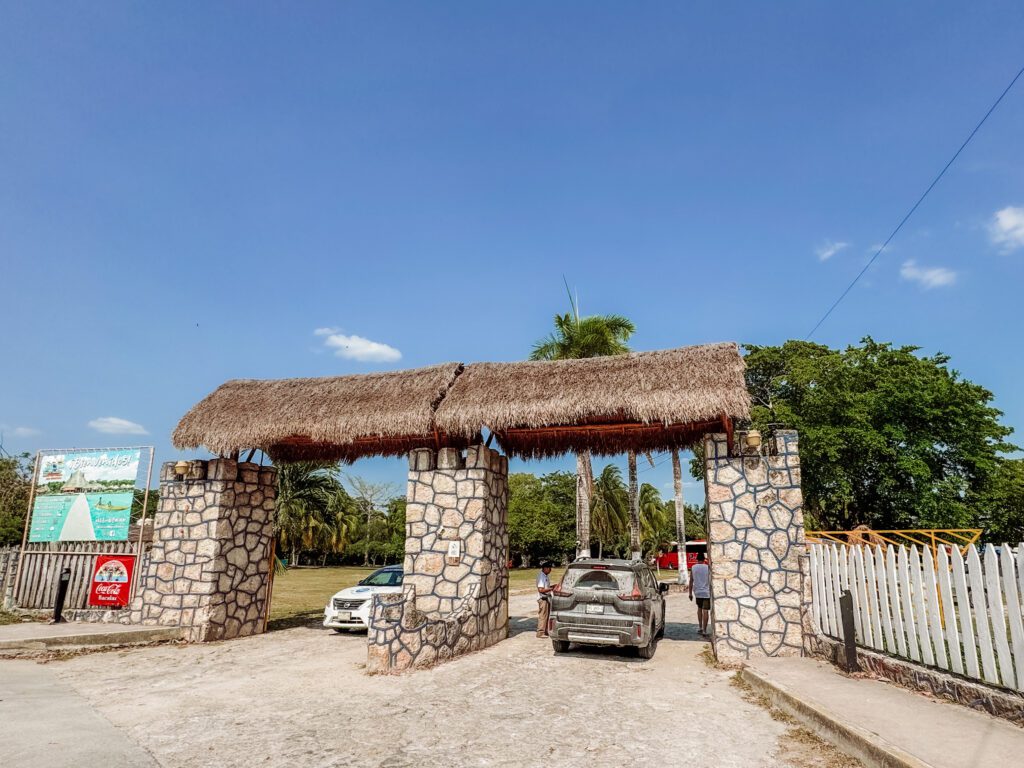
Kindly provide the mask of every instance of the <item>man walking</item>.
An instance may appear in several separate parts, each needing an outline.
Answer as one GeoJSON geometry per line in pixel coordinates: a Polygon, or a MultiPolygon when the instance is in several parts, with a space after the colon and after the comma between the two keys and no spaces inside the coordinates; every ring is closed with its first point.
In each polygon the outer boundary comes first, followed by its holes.
{"type": "Polygon", "coordinates": [[[538,607],[537,637],[544,638],[548,638],[547,628],[550,609],[549,595],[552,591],[549,577],[552,567],[550,562],[543,562],[541,565],[541,570],[537,577],[538,607]]]}
{"type": "Polygon", "coordinates": [[[710,580],[710,568],[705,562],[705,556],[704,552],[697,552],[696,561],[690,572],[689,598],[692,602],[696,598],[698,612],[699,634],[703,636],[707,635],[707,626],[709,621],[711,597],[710,580]]]}

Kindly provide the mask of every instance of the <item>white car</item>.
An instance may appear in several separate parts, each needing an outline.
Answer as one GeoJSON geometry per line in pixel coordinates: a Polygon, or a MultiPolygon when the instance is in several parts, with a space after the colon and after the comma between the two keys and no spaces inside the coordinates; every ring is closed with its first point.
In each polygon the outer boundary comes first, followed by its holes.
{"type": "Polygon", "coordinates": [[[368,629],[373,594],[398,593],[402,592],[403,566],[395,564],[379,569],[361,581],[356,586],[344,589],[336,593],[326,605],[323,626],[342,632],[351,629],[368,629]]]}

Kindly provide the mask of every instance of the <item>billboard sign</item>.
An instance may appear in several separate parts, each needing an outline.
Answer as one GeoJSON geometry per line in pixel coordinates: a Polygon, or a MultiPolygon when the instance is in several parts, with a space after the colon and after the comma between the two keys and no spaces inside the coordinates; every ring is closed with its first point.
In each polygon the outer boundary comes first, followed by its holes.
{"type": "Polygon", "coordinates": [[[141,448],[86,450],[44,454],[41,459],[28,537],[29,542],[98,541],[118,541],[127,539],[136,482],[139,470],[141,448]]]}
{"type": "Polygon", "coordinates": [[[130,596],[130,591],[135,560],[133,555],[118,555],[99,556],[96,563],[89,594],[89,605],[103,607],[123,607],[129,604],[130,596]]]}

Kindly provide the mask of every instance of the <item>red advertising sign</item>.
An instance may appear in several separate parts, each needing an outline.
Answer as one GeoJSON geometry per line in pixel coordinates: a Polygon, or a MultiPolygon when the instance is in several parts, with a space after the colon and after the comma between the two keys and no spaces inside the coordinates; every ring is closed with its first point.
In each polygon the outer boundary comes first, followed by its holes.
{"type": "Polygon", "coordinates": [[[135,562],[135,555],[107,555],[98,557],[95,568],[91,585],[88,605],[106,607],[123,607],[129,604],[132,574],[135,562]]]}

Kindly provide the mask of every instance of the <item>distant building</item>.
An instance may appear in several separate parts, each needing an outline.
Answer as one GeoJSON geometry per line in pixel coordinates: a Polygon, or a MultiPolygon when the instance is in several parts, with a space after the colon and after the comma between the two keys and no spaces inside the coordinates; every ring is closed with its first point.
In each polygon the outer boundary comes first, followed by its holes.
{"type": "Polygon", "coordinates": [[[75,470],[61,489],[61,493],[79,493],[84,492],[89,489],[89,485],[84,473],[80,470],[75,470]]]}

